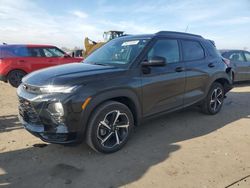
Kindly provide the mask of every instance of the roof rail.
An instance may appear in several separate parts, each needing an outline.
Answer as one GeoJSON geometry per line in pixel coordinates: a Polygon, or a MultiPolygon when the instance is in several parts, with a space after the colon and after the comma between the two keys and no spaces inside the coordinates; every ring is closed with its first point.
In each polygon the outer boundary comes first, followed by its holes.
{"type": "Polygon", "coordinates": [[[203,38],[202,36],[194,34],[182,32],[170,31],[160,31],[154,34],[158,35],[162,35],[173,34],[185,35],[192,36],[196,37],[203,38]]]}

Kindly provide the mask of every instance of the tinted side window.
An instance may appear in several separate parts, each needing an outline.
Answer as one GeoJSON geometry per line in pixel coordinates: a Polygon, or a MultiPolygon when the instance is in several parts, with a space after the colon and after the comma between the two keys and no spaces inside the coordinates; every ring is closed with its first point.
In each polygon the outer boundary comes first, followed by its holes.
{"type": "Polygon", "coordinates": [[[208,54],[213,57],[221,57],[221,55],[219,51],[217,49],[214,42],[209,40],[207,40],[205,41],[206,45],[206,49],[208,50],[208,54]]]}
{"type": "Polygon", "coordinates": [[[52,47],[47,47],[49,48],[43,48],[43,53],[44,53],[46,57],[60,57],[64,56],[65,53],[62,51],[56,48],[52,47]]]}
{"type": "Polygon", "coordinates": [[[250,62],[250,53],[249,52],[245,52],[245,55],[247,62],[250,62]]]}
{"type": "Polygon", "coordinates": [[[4,58],[21,57],[28,57],[29,55],[28,49],[24,46],[20,45],[10,46],[7,45],[7,46],[0,47],[0,58],[4,58]]]}
{"type": "Polygon", "coordinates": [[[33,57],[44,57],[45,56],[42,50],[40,49],[42,48],[29,48],[30,56],[33,57]]]}
{"type": "Polygon", "coordinates": [[[14,49],[10,47],[6,46],[8,47],[2,46],[0,48],[0,58],[7,58],[16,57],[15,52],[14,54],[14,49]]]}
{"type": "Polygon", "coordinates": [[[200,43],[196,41],[183,40],[182,42],[183,52],[183,57],[184,61],[189,61],[203,59],[204,57],[204,51],[200,43]]]}
{"type": "Polygon", "coordinates": [[[17,48],[13,48],[13,51],[16,57],[28,57],[29,55],[28,51],[26,47],[15,47],[17,48]]]}
{"type": "Polygon", "coordinates": [[[232,61],[237,61],[244,62],[245,60],[242,52],[238,51],[240,52],[229,52],[228,55],[228,59],[232,61]]]}
{"type": "Polygon", "coordinates": [[[164,57],[166,59],[167,63],[175,63],[179,61],[179,52],[178,41],[174,39],[161,39],[163,40],[158,40],[151,49],[148,54],[148,58],[150,58],[156,56],[164,57]]]}

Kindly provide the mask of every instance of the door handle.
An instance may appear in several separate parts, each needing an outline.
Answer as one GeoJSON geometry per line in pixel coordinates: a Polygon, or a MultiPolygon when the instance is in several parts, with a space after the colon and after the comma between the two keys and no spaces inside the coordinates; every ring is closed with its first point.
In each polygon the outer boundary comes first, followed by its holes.
{"type": "Polygon", "coordinates": [[[212,68],[215,67],[214,63],[210,63],[209,62],[208,67],[212,68]]]}
{"type": "Polygon", "coordinates": [[[19,62],[25,62],[25,60],[19,60],[19,62]]]}
{"type": "Polygon", "coordinates": [[[185,70],[184,67],[178,67],[174,70],[177,72],[183,72],[185,70]]]}

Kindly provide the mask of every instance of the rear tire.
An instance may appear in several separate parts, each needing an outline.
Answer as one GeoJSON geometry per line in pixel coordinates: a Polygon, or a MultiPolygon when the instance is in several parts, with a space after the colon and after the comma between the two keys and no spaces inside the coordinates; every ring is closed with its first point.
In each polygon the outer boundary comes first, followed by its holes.
{"type": "Polygon", "coordinates": [[[121,103],[114,101],[107,101],[95,109],[93,114],[90,119],[88,126],[86,137],[87,144],[93,149],[98,152],[105,153],[112,153],[117,151],[121,149],[127,142],[133,129],[134,125],[134,121],[133,116],[129,108],[125,105],[121,103]]]}
{"type": "Polygon", "coordinates": [[[224,89],[222,85],[220,83],[216,82],[214,83],[213,83],[201,107],[202,111],[203,112],[207,114],[212,115],[216,114],[221,110],[224,100],[224,89]]]}
{"type": "Polygon", "coordinates": [[[12,86],[16,88],[21,84],[22,80],[22,78],[27,74],[23,71],[19,70],[14,70],[10,72],[7,77],[8,81],[10,84],[12,86]]]}

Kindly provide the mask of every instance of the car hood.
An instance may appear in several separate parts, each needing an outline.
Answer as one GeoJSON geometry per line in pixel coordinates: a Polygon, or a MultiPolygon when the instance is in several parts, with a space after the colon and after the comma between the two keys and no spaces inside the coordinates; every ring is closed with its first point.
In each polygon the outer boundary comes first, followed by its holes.
{"type": "Polygon", "coordinates": [[[125,71],[125,69],[123,69],[111,66],[95,65],[91,64],[77,63],[71,63],[69,64],[61,65],[43,69],[33,72],[29,74],[23,78],[22,82],[26,84],[35,86],[56,85],[64,85],[81,84],[98,79],[103,79],[108,78],[115,75],[120,75],[121,72],[125,71]]]}

